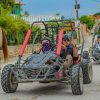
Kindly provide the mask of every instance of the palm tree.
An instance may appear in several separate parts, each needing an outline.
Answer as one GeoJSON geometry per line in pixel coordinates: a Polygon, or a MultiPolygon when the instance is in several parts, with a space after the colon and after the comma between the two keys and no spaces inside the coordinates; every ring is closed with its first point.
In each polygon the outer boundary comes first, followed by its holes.
{"type": "Polygon", "coordinates": [[[7,46],[6,35],[2,30],[0,27],[0,39],[1,37],[0,46],[0,47],[3,52],[4,58],[5,61],[8,57],[8,50],[7,46]]]}
{"type": "Polygon", "coordinates": [[[0,0],[0,3],[4,8],[13,7],[13,6],[15,2],[14,1],[16,0],[0,0]]]}
{"type": "Polygon", "coordinates": [[[29,16],[30,15],[28,11],[25,11],[24,14],[25,16],[29,16]]]}

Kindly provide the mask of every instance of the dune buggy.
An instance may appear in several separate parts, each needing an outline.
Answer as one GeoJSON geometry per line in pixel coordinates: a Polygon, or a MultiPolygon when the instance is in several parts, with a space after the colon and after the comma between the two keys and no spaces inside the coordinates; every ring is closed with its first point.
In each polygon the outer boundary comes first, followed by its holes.
{"type": "Polygon", "coordinates": [[[100,27],[96,27],[94,30],[93,36],[92,39],[92,48],[90,48],[90,55],[93,60],[97,62],[100,62],[100,41],[99,43],[100,39],[100,27]]]}
{"type": "MultiPolygon", "coordinates": [[[[11,93],[16,92],[18,85],[18,83],[37,82],[43,83],[56,82],[69,82],[71,83],[72,93],[75,95],[79,95],[83,93],[83,83],[88,84],[86,83],[91,83],[92,79],[92,65],[89,58],[86,58],[86,56],[83,56],[84,41],[84,37],[82,33],[82,43],[81,47],[78,47],[80,50],[81,51],[79,55],[80,55],[80,59],[77,63],[70,65],[70,68],[66,71],[67,77],[64,77],[63,74],[63,64],[65,60],[60,56],[60,52],[62,41],[63,36],[65,27],[69,27],[64,24],[66,21],[43,21],[41,22],[34,22],[31,26],[26,35],[25,41],[24,42],[20,50],[19,54],[19,58],[17,62],[13,65],[14,64],[9,64],[5,66],[4,66],[1,77],[1,81],[2,89],[7,93],[11,93]],[[51,43],[51,49],[46,51],[46,52],[41,51],[37,53],[37,52],[34,51],[34,47],[33,50],[33,51],[31,55],[23,61],[22,58],[25,48],[31,36],[32,30],[33,25],[37,24],[35,23],[39,23],[43,24],[44,28],[45,29],[41,29],[41,31],[44,31],[44,34],[47,38],[49,34],[52,30],[53,35],[53,39],[51,43]],[[48,23],[56,23],[56,25],[54,26],[49,26],[48,23]],[[61,24],[62,22],[63,24],[61,24]]],[[[34,42],[37,41],[38,34],[40,36],[38,31],[33,40],[33,48],[35,44],[36,43],[34,42]]],[[[74,29],[73,31],[75,31],[74,29]]],[[[84,54],[86,54],[85,52],[84,54]]]]}

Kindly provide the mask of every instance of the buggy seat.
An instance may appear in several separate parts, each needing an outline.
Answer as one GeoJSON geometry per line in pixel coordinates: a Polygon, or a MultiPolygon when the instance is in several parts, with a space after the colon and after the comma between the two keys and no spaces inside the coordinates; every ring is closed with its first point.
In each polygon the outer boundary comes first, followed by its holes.
{"type": "Polygon", "coordinates": [[[28,62],[24,64],[24,67],[30,67],[34,68],[37,67],[35,68],[40,67],[44,67],[45,66],[47,61],[52,59],[56,59],[56,56],[54,52],[52,51],[47,51],[47,52],[39,54],[34,54],[30,57],[29,58],[27,61],[28,62]]]}

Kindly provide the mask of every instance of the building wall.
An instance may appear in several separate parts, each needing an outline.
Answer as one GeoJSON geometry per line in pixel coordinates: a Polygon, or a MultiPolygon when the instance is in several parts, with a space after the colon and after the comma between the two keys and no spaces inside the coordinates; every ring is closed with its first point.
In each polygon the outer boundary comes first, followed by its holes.
{"type": "Polygon", "coordinates": [[[80,24],[80,27],[82,31],[84,34],[85,36],[87,32],[87,29],[86,24],[80,24]]]}

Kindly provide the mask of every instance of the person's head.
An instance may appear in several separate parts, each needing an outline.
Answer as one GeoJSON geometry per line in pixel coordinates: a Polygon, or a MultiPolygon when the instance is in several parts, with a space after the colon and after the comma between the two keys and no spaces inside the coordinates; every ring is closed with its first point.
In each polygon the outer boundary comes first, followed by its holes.
{"type": "Polygon", "coordinates": [[[51,50],[51,43],[49,39],[45,38],[42,40],[42,50],[45,54],[45,52],[51,50]]]}
{"type": "Polygon", "coordinates": [[[67,46],[71,44],[70,43],[72,39],[71,35],[65,34],[63,37],[63,45],[67,46]]]}
{"type": "Polygon", "coordinates": [[[98,35],[97,40],[98,43],[100,43],[100,35],[98,35]]]}

